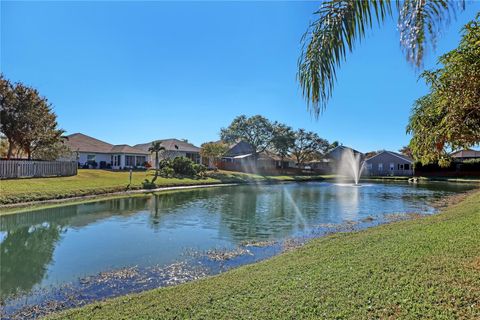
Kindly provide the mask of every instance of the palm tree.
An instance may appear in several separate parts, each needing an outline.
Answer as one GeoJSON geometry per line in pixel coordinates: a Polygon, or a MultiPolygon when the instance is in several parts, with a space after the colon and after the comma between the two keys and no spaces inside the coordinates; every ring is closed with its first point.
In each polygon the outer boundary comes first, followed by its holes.
{"type": "Polygon", "coordinates": [[[156,180],[158,176],[159,164],[159,152],[165,150],[165,146],[164,148],[161,144],[161,141],[153,141],[151,145],[148,150],[150,152],[154,152],[155,154],[155,175],[151,182],[153,184],[156,180]]]}
{"type": "Polygon", "coordinates": [[[421,68],[425,49],[428,43],[435,45],[436,37],[440,30],[452,17],[457,9],[464,10],[465,0],[325,0],[314,14],[318,17],[310,26],[302,38],[303,48],[298,63],[298,70],[297,77],[301,87],[303,95],[307,102],[307,108],[317,117],[326,107],[328,101],[332,94],[336,78],[336,70],[345,59],[347,53],[352,51],[356,42],[364,38],[366,31],[372,27],[375,21],[380,24],[388,17],[392,17],[394,11],[398,14],[398,27],[400,34],[400,43],[408,62],[412,64],[417,68],[421,68]],[[392,10],[392,3],[394,8],[397,10],[392,10]]]}

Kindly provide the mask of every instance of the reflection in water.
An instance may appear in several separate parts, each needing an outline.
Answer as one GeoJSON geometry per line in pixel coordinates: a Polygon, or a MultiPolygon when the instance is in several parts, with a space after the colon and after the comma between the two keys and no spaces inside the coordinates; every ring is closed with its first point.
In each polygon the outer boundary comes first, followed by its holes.
{"type": "Polygon", "coordinates": [[[154,265],[166,265],[184,258],[183,253],[190,248],[202,251],[214,248],[232,248],[245,241],[277,240],[308,233],[317,224],[337,224],[349,220],[359,221],[368,216],[379,216],[391,213],[408,212],[432,212],[427,201],[454,192],[463,191],[472,188],[465,185],[431,184],[413,186],[405,184],[374,184],[362,187],[345,187],[324,183],[304,183],[298,184],[242,186],[199,189],[100,201],[45,209],[0,217],[0,295],[4,296],[19,290],[29,291],[33,288],[64,283],[77,278],[108,270],[136,265],[146,267],[154,265]]]}
{"type": "Polygon", "coordinates": [[[356,219],[359,212],[359,204],[360,188],[367,188],[370,186],[361,186],[361,187],[353,185],[347,186],[336,186],[342,189],[338,194],[339,209],[344,213],[344,220],[352,220],[356,219]]]}
{"type": "Polygon", "coordinates": [[[59,240],[62,230],[61,226],[54,224],[44,223],[44,224],[27,227],[23,227],[16,229],[7,231],[6,235],[2,241],[0,255],[1,266],[0,271],[1,295],[3,296],[17,292],[18,290],[27,291],[31,290],[35,284],[41,281],[44,277],[47,269],[47,265],[52,262],[52,257],[56,242],[59,240]]]}

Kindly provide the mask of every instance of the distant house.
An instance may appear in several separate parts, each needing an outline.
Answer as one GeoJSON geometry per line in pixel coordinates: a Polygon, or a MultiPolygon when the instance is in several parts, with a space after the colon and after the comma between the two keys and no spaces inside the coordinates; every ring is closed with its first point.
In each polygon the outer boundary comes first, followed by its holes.
{"type": "Polygon", "coordinates": [[[470,149],[467,149],[463,150],[457,151],[451,154],[451,157],[455,160],[459,162],[462,162],[466,160],[475,159],[480,159],[480,151],[478,151],[470,149]]]}
{"type": "MultiPolygon", "coordinates": [[[[197,163],[201,163],[200,148],[184,140],[174,139],[162,139],[154,141],[160,141],[165,150],[160,153],[161,158],[166,158],[173,159],[177,157],[186,157],[197,163]]],[[[151,146],[153,141],[151,142],[134,145],[134,148],[139,149],[149,154],[149,162],[153,165],[155,165],[155,155],[147,151],[151,146]]]]}
{"type": "Polygon", "coordinates": [[[81,133],[77,133],[66,136],[65,144],[69,147],[80,166],[95,168],[106,168],[117,169],[139,167],[144,167],[147,161],[148,152],[135,148],[125,144],[119,145],[113,145],[104,141],[97,139],[81,133]]]}
{"type": "Polygon", "coordinates": [[[365,160],[366,174],[373,176],[410,176],[414,174],[413,167],[413,160],[407,156],[395,152],[389,151],[383,151],[365,160]]]}
{"type": "Polygon", "coordinates": [[[364,155],[362,153],[352,148],[346,146],[340,145],[331,150],[325,154],[324,158],[332,161],[336,161],[336,162],[340,161],[343,156],[343,155],[347,150],[351,150],[355,155],[358,154],[364,155]]]}
{"type": "Polygon", "coordinates": [[[335,173],[344,154],[348,151],[352,151],[354,155],[360,155],[364,159],[364,154],[359,151],[352,148],[346,146],[340,145],[331,150],[325,154],[323,158],[319,161],[312,162],[310,165],[313,169],[318,170],[325,172],[335,173]]]}
{"type": "Polygon", "coordinates": [[[219,168],[229,170],[249,172],[263,171],[267,171],[279,169],[286,169],[294,166],[294,161],[288,157],[283,159],[274,153],[269,151],[265,151],[258,154],[256,160],[254,157],[254,150],[248,142],[240,141],[230,145],[230,148],[222,158],[221,161],[218,165],[219,168]]]}

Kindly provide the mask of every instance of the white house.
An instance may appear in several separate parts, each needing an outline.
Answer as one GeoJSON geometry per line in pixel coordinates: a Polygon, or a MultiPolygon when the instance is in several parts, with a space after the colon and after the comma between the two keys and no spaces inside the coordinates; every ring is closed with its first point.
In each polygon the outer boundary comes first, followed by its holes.
{"type": "Polygon", "coordinates": [[[145,167],[149,153],[125,144],[119,145],[113,145],[86,135],[81,133],[77,133],[66,136],[65,143],[70,149],[73,155],[77,160],[80,166],[86,166],[98,168],[108,168],[117,169],[139,167],[145,167]]]}
{"type": "MultiPolygon", "coordinates": [[[[185,157],[190,159],[196,163],[201,163],[200,148],[192,144],[185,140],[173,139],[166,139],[154,140],[161,142],[161,146],[166,149],[159,154],[160,159],[173,159],[177,157],[185,157]]],[[[141,150],[149,155],[147,160],[155,167],[155,154],[147,151],[151,146],[153,141],[151,142],[143,143],[134,145],[134,148],[141,150]]]]}

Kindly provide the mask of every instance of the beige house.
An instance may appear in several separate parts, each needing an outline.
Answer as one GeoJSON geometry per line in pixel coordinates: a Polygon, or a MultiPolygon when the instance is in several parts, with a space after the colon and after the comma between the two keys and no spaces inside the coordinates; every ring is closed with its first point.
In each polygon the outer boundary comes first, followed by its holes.
{"type": "Polygon", "coordinates": [[[104,141],[97,139],[81,133],[75,133],[65,137],[65,145],[67,145],[71,151],[73,159],[76,159],[81,167],[109,169],[119,169],[140,167],[141,168],[145,166],[149,153],[125,144],[119,145],[113,145],[104,141]]]}
{"type": "MultiPolygon", "coordinates": [[[[186,157],[190,159],[196,163],[201,163],[200,148],[192,144],[185,140],[173,139],[162,139],[154,141],[160,141],[162,146],[165,148],[165,151],[161,151],[159,155],[160,159],[173,159],[177,157],[186,157]]],[[[148,162],[153,166],[155,166],[155,154],[148,151],[151,146],[153,141],[151,142],[134,145],[134,148],[141,150],[148,154],[148,162]]]]}
{"type": "Polygon", "coordinates": [[[457,151],[451,154],[451,157],[456,160],[461,162],[466,160],[475,159],[480,159],[480,151],[478,151],[470,149],[467,149],[463,150],[457,151]]]}

